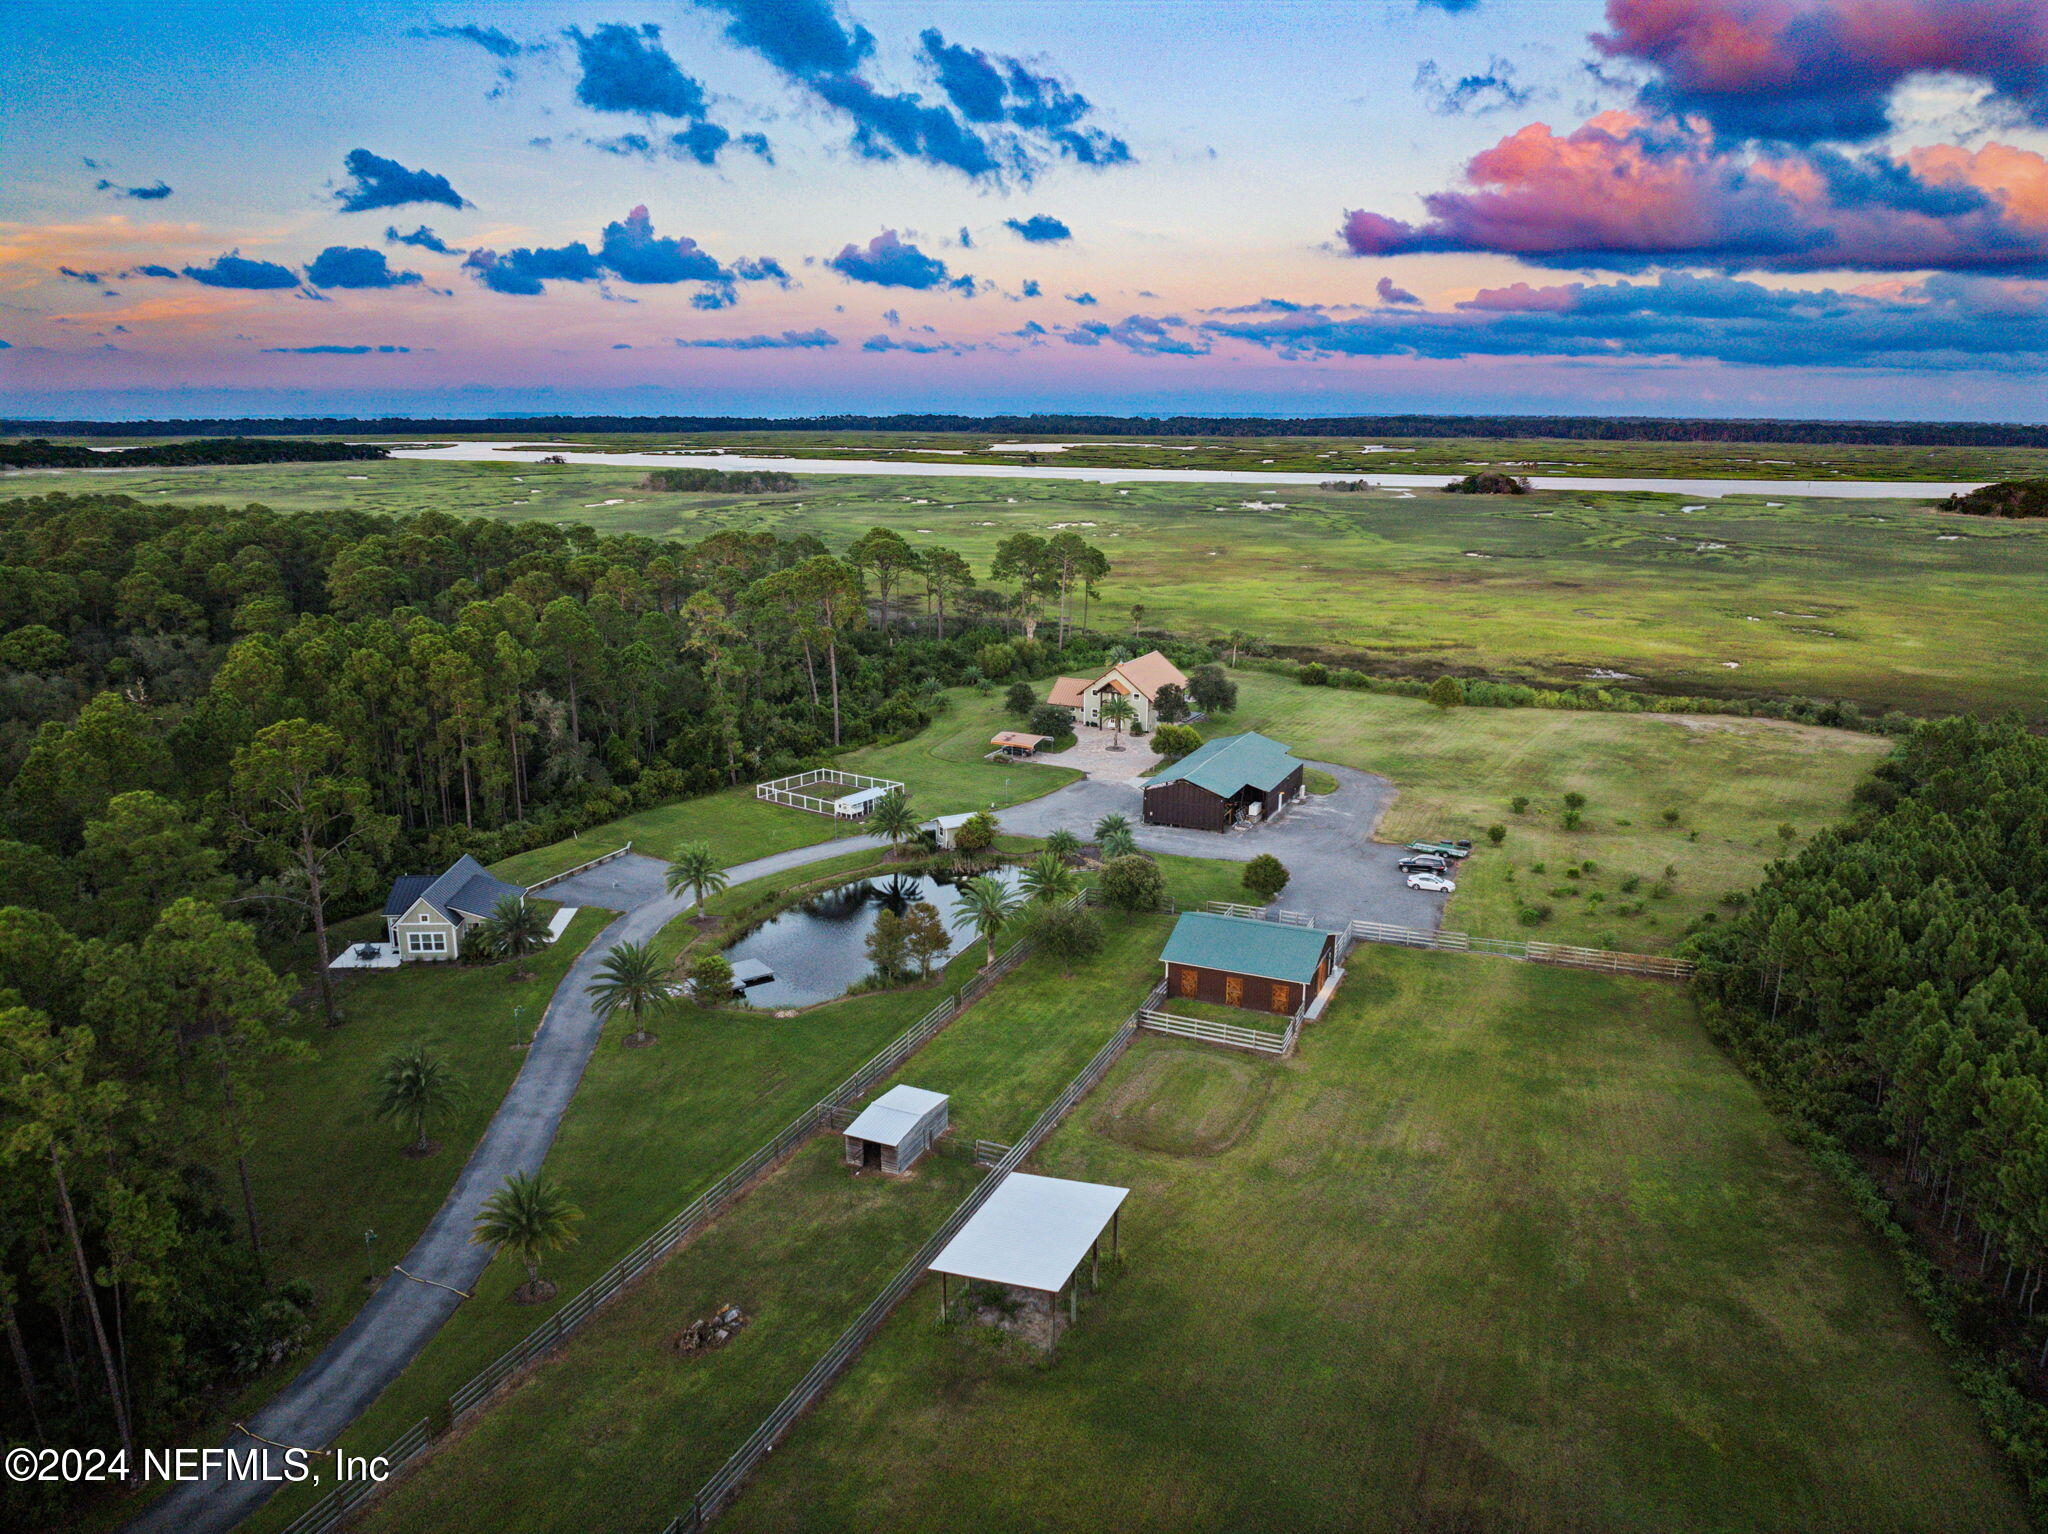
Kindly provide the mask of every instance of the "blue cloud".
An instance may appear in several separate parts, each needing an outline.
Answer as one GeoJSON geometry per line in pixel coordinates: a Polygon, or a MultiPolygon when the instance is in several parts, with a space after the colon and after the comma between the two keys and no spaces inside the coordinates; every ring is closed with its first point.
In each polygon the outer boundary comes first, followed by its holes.
{"type": "Polygon", "coordinates": [[[511,60],[527,50],[522,45],[497,28],[472,24],[458,25],[440,25],[413,29],[412,36],[465,41],[473,44],[500,60],[511,60]]]}
{"type": "Polygon", "coordinates": [[[874,53],[874,37],[863,26],[843,26],[828,0],[697,0],[700,5],[729,15],[725,34],[733,42],[762,56],[783,72],[800,80],[849,75],[874,53]]]}
{"type": "Polygon", "coordinates": [[[901,240],[895,230],[889,229],[872,239],[865,247],[849,243],[823,263],[849,280],[879,286],[927,290],[945,287],[972,294],[975,280],[966,275],[953,278],[944,262],[901,240]]]}
{"type": "Polygon", "coordinates": [[[410,170],[399,163],[376,155],[359,147],[347,155],[344,166],[353,183],[335,194],[344,212],[358,212],[417,203],[435,203],[459,209],[468,205],[445,177],[427,170],[410,170]]]}
{"type": "Polygon", "coordinates": [[[1080,123],[1090,104],[1048,76],[1036,74],[1015,59],[995,58],[948,44],[936,30],[923,34],[924,60],[937,77],[945,102],[933,104],[914,92],[892,91],[873,85],[860,71],[875,51],[875,38],[863,27],[842,22],[829,0],[696,0],[700,6],[727,16],[726,38],[762,57],[792,81],[852,120],[854,150],[870,159],[910,158],[957,170],[974,179],[1028,178],[1047,156],[1063,154],[1087,164],[1117,163],[1130,157],[1122,142],[1080,123]],[[996,143],[970,125],[973,121],[1004,131],[996,143]]]}
{"type": "Polygon", "coordinates": [[[1078,293],[1066,295],[1067,300],[1079,306],[1088,307],[1096,306],[1098,301],[1095,295],[1091,292],[1084,291],[1078,293]]]}
{"type": "Polygon", "coordinates": [[[124,277],[142,276],[171,279],[177,279],[180,275],[177,271],[166,266],[155,264],[146,264],[120,274],[124,277]]]}
{"type": "Polygon", "coordinates": [[[749,336],[678,339],[675,345],[686,348],[746,351],[776,349],[823,349],[839,346],[839,338],[822,329],[813,329],[805,331],[785,330],[778,335],[756,334],[749,336]]]}
{"type": "Polygon", "coordinates": [[[295,347],[273,347],[263,348],[264,353],[272,354],[325,355],[405,354],[411,351],[411,347],[396,345],[348,345],[326,344],[295,347]]]}
{"type": "Polygon", "coordinates": [[[1447,312],[1292,306],[1285,312],[1212,311],[1202,330],[1263,348],[1291,361],[1343,356],[1406,356],[1440,360],[1530,356],[1616,360],[1680,358],[1758,367],[1871,367],[1920,372],[1988,370],[2031,375],[2048,363],[2048,286],[1941,274],[1896,295],[1853,294],[1834,290],[1776,289],[1737,279],[1668,274],[1655,283],[1527,285],[1484,290],[1447,312]]]}
{"type": "Polygon", "coordinates": [[[684,281],[729,281],[731,276],[720,263],[688,237],[661,237],[654,235],[648,210],[644,205],[635,207],[624,220],[606,225],[601,238],[600,259],[620,280],[639,285],[671,284],[684,281]]]}
{"type": "Polygon", "coordinates": [[[980,349],[977,344],[903,339],[877,333],[862,343],[862,350],[869,352],[899,352],[922,355],[941,354],[958,355],[980,349]]]}
{"type": "Polygon", "coordinates": [[[102,274],[96,272],[74,269],[67,266],[61,266],[57,269],[61,275],[71,280],[90,285],[101,285],[104,281],[102,274]]]}
{"type": "Polygon", "coordinates": [[[704,311],[717,311],[735,306],[738,300],[736,291],[730,285],[711,287],[693,294],[690,300],[692,307],[704,311]]]}
{"type": "Polygon", "coordinates": [[[550,280],[577,282],[595,281],[603,275],[603,266],[581,241],[555,248],[516,248],[501,255],[489,250],[474,250],[464,263],[490,290],[514,296],[537,296],[544,292],[543,283],[550,280]]]}
{"type": "Polygon", "coordinates": [[[732,262],[732,275],[742,281],[769,281],[786,290],[793,286],[793,280],[779,261],[772,257],[742,257],[732,262]]]}
{"type": "Polygon", "coordinates": [[[160,179],[151,185],[143,186],[121,186],[105,178],[95,182],[95,190],[110,191],[130,199],[150,201],[161,200],[172,196],[172,189],[160,179]]]}
{"type": "Polygon", "coordinates": [[[1417,0],[1417,9],[1436,9],[1455,14],[1477,9],[1482,0],[1417,0]]]}
{"type": "Polygon", "coordinates": [[[329,246],[307,267],[306,278],[314,287],[326,289],[377,289],[397,287],[420,283],[420,273],[391,269],[382,251],[361,247],[329,246]]]}
{"type": "Polygon", "coordinates": [[[576,46],[581,73],[576,90],[577,101],[595,111],[691,119],[704,117],[707,105],[702,83],[683,73],[659,41],[661,28],[651,23],[635,26],[607,22],[588,34],[572,27],[568,34],[576,46]]]}
{"type": "Polygon", "coordinates": [[[1021,285],[1020,294],[1021,298],[1036,298],[1042,296],[1041,284],[1036,279],[1026,279],[1021,285]]]}
{"type": "Polygon", "coordinates": [[[384,236],[388,242],[415,247],[446,255],[460,253],[451,247],[429,227],[422,225],[409,233],[402,233],[394,226],[388,226],[384,236]]]}
{"type": "Polygon", "coordinates": [[[1070,240],[1072,236],[1071,228],[1058,218],[1043,214],[1036,214],[1026,219],[1006,219],[1005,224],[1021,238],[1029,243],[1055,243],[1070,240]]]}
{"type": "Polygon", "coordinates": [[[1376,286],[1376,293],[1381,303],[1395,305],[1418,305],[1422,300],[1415,294],[1396,285],[1390,277],[1381,276],[1376,286]]]}
{"type": "Polygon", "coordinates": [[[1532,88],[1518,84],[1514,67],[1508,60],[1497,57],[1490,59],[1485,72],[1467,74],[1448,81],[1437,63],[1428,60],[1419,65],[1413,86],[1432,112],[1445,116],[1482,116],[1493,112],[1519,109],[1527,105],[1535,94],[1532,88]]]}
{"type": "Polygon", "coordinates": [[[1016,58],[988,54],[948,42],[935,27],[920,33],[921,48],[945,95],[968,121],[1009,127],[1043,138],[1053,150],[1083,164],[1099,166],[1126,163],[1133,158],[1126,142],[1082,123],[1092,110],[1091,102],[1052,76],[1035,72],[1016,58]]]}
{"type": "Polygon", "coordinates": [[[207,286],[231,289],[267,290],[299,287],[300,276],[289,268],[272,262],[243,258],[235,251],[220,256],[206,266],[186,266],[182,275],[207,286]]]}
{"type": "Polygon", "coordinates": [[[1141,355],[1207,355],[1212,345],[1205,336],[1188,333],[1186,322],[1178,315],[1158,317],[1131,315],[1113,325],[1095,320],[1056,333],[1069,344],[1093,348],[1107,342],[1141,355]]]}

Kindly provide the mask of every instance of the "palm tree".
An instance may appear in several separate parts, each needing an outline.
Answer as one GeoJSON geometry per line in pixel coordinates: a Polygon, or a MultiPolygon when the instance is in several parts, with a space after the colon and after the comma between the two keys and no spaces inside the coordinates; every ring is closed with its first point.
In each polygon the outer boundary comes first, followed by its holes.
{"type": "Polygon", "coordinates": [[[388,1055],[381,1066],[373,1097],[376,1115],[405,1124],[415,1136],[409,1150],[416,1155],[425,1155],[429,1148],[427,1133],[429,1120],[451,1111],[464,1095],[464,1083],[442,1058],[430,1052],[423,1042],[415,1042],[388,1055]]]}
{"type": "Polygon", "coordinates": [[[1081,845],[1079,838],[1073,831],[1065,828],[1058,828],[1044,838],[1044,845],[1046,850],[1055,854],[1063,860],[1069,860],[1079,852],[1081,845]]]}
{"type": "Polygon", "coordinates": [[[1134,835],[1126,828],[1119,827],[1098,836],[1097,845],[1102,860],[1106,862],[1129,855],[1137,851],[1134,835]]]}
{"type": "Polygon", "coordinates": [[[680,847],[664,874],[665,887],[672,896],[688,891],[692,898],[692,910],[699,908],[709,896],[724,891],[730,882],[714,858],[708,842],[691,842],[680,847]]]}
{"type": "Polygon", "coordinates": [[[533,978],[520,962],[549,942],[550,923],[522,895],[507,895],[498,901],[480,929],[484,941],[491,951],[515,961],[515,978],[525,980],[533,978]]]}
{"type": "Polygon", "coordinates": [[[539,1270],[541,1258],[548,1252],[562,1249],[575,1241],[574,1224],[582,1218],[581,1211],[569,1202],[559,1185],[538,1174],[513,1173],[481,1207],[471,1238],[472,1244],[487,1245],[496,1253],[510,1250],[525,1266],[529,1281],[516,1293],[524,1302],[544,1298],[539,1270]]]}
{"type": "Polygon", "coordinates": [[[1056,853],[1049,850],[1039,854],[1024,870],[1020,883],[1032,901],[1050,903],[1070,898],[1079,891],[1079,875],[1056,853]]]}
{"type": "Polygon", "coordinates": [[[951,919],[954,929],[971,926],[988,944],[988,956],[984,967],[995,959],[994,939],[998,932],[1017,912],[1022,902],[996,878],[984,875],[968,881],[958,887],[959,905],[951,919]]]}
{"type": "Polygon", "coordinates": [[[1123,750],[1122,737],[1124,726],[1138,719],[1137,709],[1122,695],[1113,695],[1102,702],[1099,712],[1101,718],[1113,726],[1113,740],[1110,750],[1123,750]]]}
{"type": "Polygon", "coordinates": [[[903,843],[915,837],[921,828],[919,817],[910,807],[907,795],[900,790],[892,790],[875,804],[868,817],[868,824],[872,830],[887,837],[893,848],[900,848],[903,843]]]}
{"type": "Polygon", "coordinates": [[[1107,836],[1122,832],[1129,833],[1129,820],[1124,814],[1112,813],[1099,818],[1092,830],[1098,844],[1107,836]]]}
{"type": "Polygon", "coordinates": [[[622,1006],[630,1013],[635,1027],[627,1042],[638,1045],[649,1041],[644,1020],[648,1008],[665,1004],[671,996],[666,963],[655,953],[652,943],[621,943],[612,949],[598,973],[596,981],[587,988],[598,1013],[607,1020],[622,1006]]]}

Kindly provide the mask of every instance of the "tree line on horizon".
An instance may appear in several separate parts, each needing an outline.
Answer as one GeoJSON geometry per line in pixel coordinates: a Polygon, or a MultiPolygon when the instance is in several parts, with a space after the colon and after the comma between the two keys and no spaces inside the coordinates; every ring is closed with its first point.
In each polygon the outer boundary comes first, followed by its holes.
{"type": "Polygon", "coordinates": [[[974,415],[903,413],[890,415],[837,414],[797,417],[683,415],[513,414],[479,417],[235,417],[128,420],[0,420],[0,436],[279,436],[315,430],[363,435],[436,436],[449,434],[582,433],[886,432],[1167,436],[1228,439],[1276,437],[1541,438],[1596,441],[1815,444],[1856,446],[2048,448],[2048,425],[1990,422],[1925,422],[1542,415],[1158,416],[1063,413],[974,415]]]}

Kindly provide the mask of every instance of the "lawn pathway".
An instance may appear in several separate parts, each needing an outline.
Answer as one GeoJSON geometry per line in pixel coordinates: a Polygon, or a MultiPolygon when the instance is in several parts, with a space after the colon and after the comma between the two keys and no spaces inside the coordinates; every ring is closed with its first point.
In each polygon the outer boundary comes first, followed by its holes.
{"type": "MultiPolygon", "coordinates": [[[[688,901],[662,891],[660,862],[633,855],[551,888],[550,897],[597,905],[618,904],[623,910],[575,960],[553,994],[520,1072],[440,1209],[399,1266],[412,1278],[389,1273],[348,1326],[284,1389],[246,1422],[249,1432],[276,1443],[314,1448],[331,1444],[420,1353],[477,1282],[491,1257],[468,1239],[481,1205],[513,1173],[538,1171],[599,1037],[602,1023],[586,992],[608,954],[621,943],[649,941],[687,908],[688,901]]],[[[127,1526],[136,1534],[224,1534],[265,1502],[279,1483],[216,1474],[177,1486],[127,1526]]],[[[861,834],[774,854],[725,869],[733,886],[887,843],[883,837],[861,834]]],[[[225,1446],[242,1454],[259,1447],[253,1439],[235,1432],[225,1446]]],[[[317,1455],[312,1463],[325,1480],[326,1461],[317,1455]]]]}

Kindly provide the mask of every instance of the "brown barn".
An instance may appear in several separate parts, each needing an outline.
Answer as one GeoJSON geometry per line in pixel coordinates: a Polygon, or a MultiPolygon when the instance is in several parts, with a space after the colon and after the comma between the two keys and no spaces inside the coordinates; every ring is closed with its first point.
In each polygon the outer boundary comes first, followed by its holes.
{"type": "Polygon", "coordinates": [[[1215,738],[1155,775],[1143,789],[1143,823],[1222,832],[1243,820],[1265,821],[1305,793],[1305,765],[1280,744],[1254,732],[1215,738]]]}
{"type": "Polygon", "coordinates": [[[1336,935],[1316,929],[1193,911],[1180,917],[1161,956],[1166,971],[1167,1007],[1179,1000],[1200,1000],[1284,1015],[1298,1013],[1312,1001],[1336,964],[1336,935]]]}

